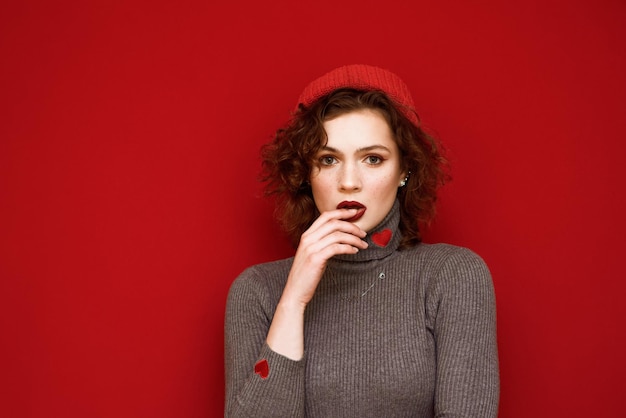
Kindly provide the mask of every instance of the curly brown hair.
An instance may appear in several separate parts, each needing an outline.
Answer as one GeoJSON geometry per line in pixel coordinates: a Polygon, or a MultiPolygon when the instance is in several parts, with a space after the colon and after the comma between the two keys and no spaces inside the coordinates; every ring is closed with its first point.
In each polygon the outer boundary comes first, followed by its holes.
{"type": "Polygon", "coordinates": [[[363,91],[351,89],[338,89],[307,107],[300,105],[286,126],[277,130],[273,140],[261,148],[262,164],[261,180],[266,182],[264,194],[276,196],[275,217],[296,247],[300,237],[319,215],[309,183],[312,167],[316,164],[315,157],[319,150],[328,140],[322,123],[341,115],[363,109],[371,109],[379,112],[385,119],[390,127],[401,154],[402,169],[410,173],[406,186],[398,189],[398,198],[400,205],[400,229],[403,236],[400,249],[413,246],[422,241],[420,226],[429,224],[434,217],[438,189],[449,179],[448,165],[439,142],[420,127],[413,124],[395,106],[383,91],[363,91]]]}

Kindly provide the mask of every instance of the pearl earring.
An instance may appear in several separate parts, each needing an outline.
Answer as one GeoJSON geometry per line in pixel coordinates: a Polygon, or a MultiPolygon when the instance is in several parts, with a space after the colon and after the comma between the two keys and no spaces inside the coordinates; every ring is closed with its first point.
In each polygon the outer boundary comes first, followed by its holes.
{"type": "Polygon", "coordinates": [[[406,186],[410,173],[411,175],[410,170],[406,177],[402,180],[401,181],[399,187],[403,187],[406,186]]]}

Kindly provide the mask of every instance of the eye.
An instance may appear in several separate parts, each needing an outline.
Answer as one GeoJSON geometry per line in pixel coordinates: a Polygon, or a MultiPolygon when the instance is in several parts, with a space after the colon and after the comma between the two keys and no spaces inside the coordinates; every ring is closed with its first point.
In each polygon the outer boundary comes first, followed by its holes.
{"type": "Polygon", "coordinates": [[[366,163],[373,165],[378,165],[382,163],[383,161],[383,160],[380,156],[374,155],[370,155],[365,158],[366,163]]]}
{"type": "Polygon", "coordinates": [[[328,156],[323,156],[319,158],[320,165],[327,166],[333,165],[337,161],[335,158],[335,157],[327,155],[328,156]]]}

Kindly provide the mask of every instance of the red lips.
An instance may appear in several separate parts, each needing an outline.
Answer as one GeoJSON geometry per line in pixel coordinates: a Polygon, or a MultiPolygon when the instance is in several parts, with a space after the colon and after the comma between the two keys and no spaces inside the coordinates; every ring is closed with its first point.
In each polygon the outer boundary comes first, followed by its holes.
{"type": "Polygon", "coordinates": [[[367,209],[365,205],[361,204],[360,202],[352,201],[342,201],[337,205],[337,209],[358,209],[357,213],[352,217],[348,219],[345,219],[345,221],[354,222],[361,218],[367,209]]]}

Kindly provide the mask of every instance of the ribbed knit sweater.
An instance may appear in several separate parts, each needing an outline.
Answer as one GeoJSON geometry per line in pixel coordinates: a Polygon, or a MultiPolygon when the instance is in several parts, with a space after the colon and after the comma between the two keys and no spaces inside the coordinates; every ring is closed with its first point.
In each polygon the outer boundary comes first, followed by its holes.
{"type": "Polygon", "coordinates": [[[397,250],[400,241],[398,201],[392,210],[378,227],[367,235],[369,247],[353,255],[341,255],[331,259],[313,298],[305,310],[305,354],[301,361],[293,361],[272,351],[265,342],[275,309],[283,291],[293,258],[253,266],[245,270],[232,284],[227,301],[225,327],[226,417],[496,417],[499,397],[499,380],[496,332],[495,298],[490,273],[482,259],[468,249],[445,244],[422,244],[401,251],[397,250]]]}

